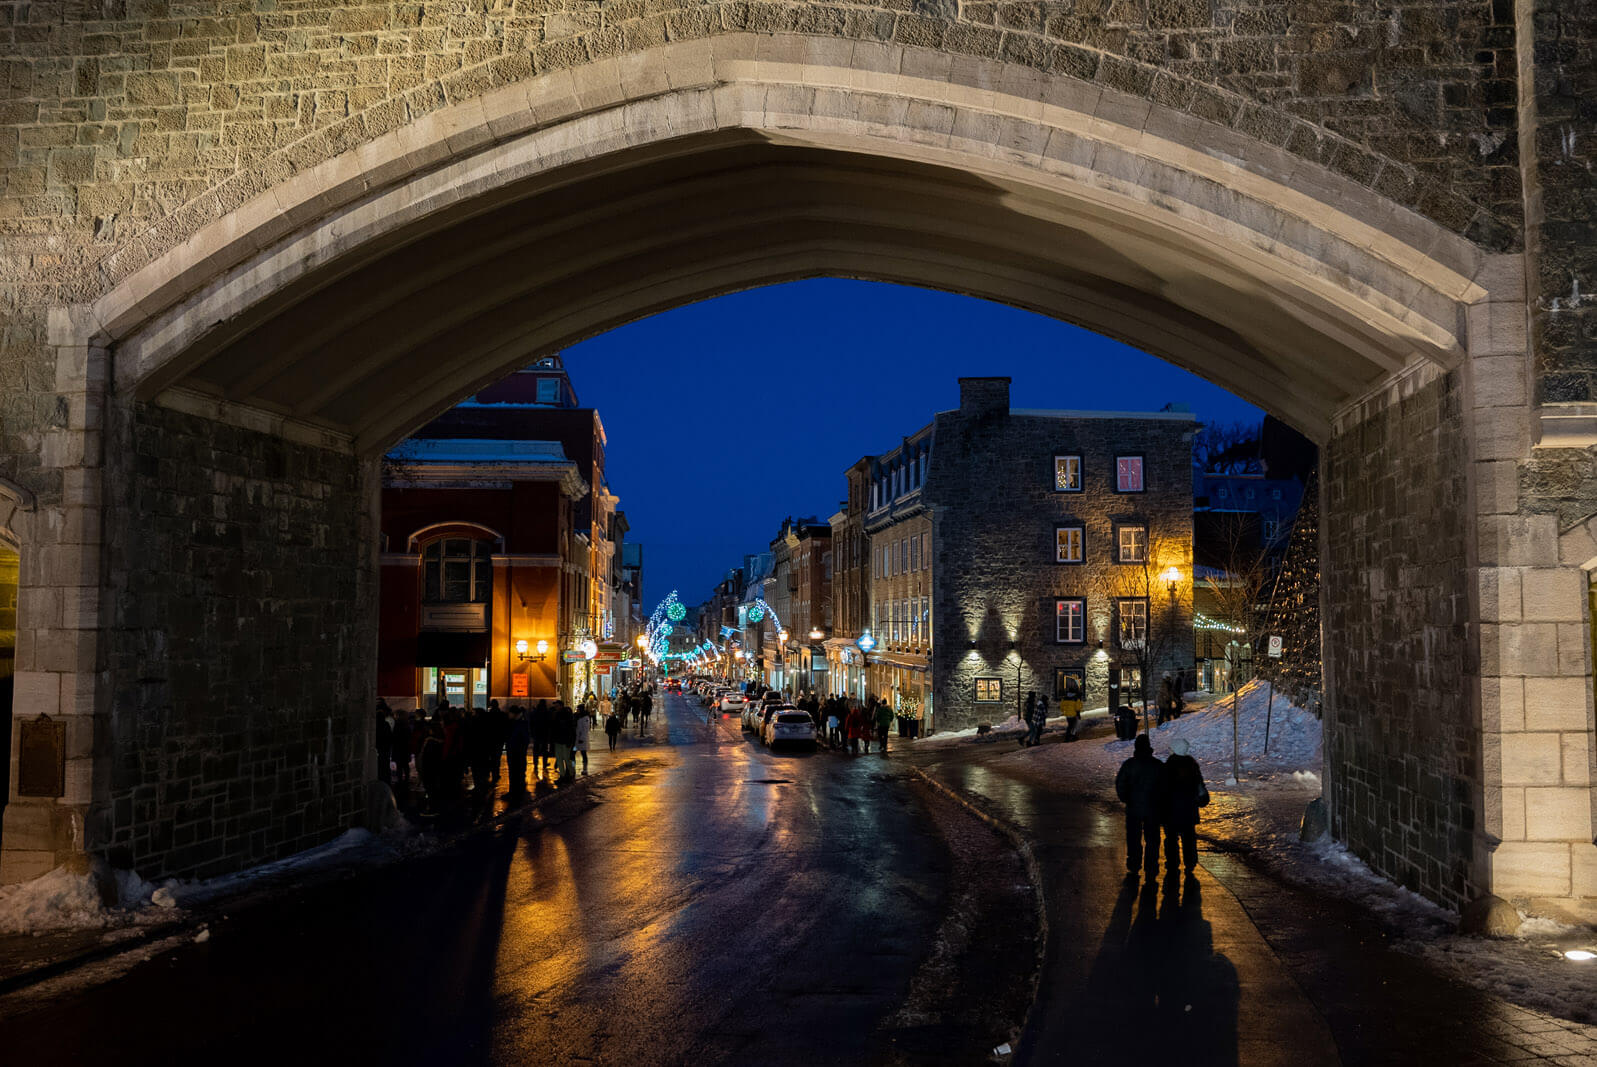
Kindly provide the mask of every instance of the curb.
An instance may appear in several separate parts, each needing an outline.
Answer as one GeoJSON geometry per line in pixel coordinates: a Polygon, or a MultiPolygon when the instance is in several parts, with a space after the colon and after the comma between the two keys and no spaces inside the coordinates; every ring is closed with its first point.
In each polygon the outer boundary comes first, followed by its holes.
{"type": "MultiPolygon", "coordinates": [[[[138,933],[0,979],[0,997],[25,990],[85,966],[142,950],[153,944],[185,934],[196,934],[224,910],[246,910],[255,899],[273,896],[280,885],[250,887],[232,896],[214,899],[179,918],[140,929],[138,933]]],[[[568,796],[574,791],[569,786],[530,796],[526,803],[435,839],[437,845],[423,852],[398,855],[382,864],[370,864],[371,868],[394,866],[438,854],[472,839],[501,831],[505,826],[560,797],[568,796]]],[[[588,785],[642,765],[645,761],[632,757],[599,772],[579,778],[573,785],[588,785]]],[[[332,867],[310,873],[304,880],[293,883],[297,887],[318,886],[333,881],[348,869],[332,867]]]]}
{"type": "Polygon", "coordinates": [[[1020,856],[1035,893],[1036,927],[1039,933],[1031,985],[1031,998],[1019,1029],[1019,1035],[1026,1034],[1036,1009],[1043,968],[1046,961],[1049,927],[1042,873],[1031,843],[1014,824],[987,809],[986,804],[942,782],[920,767],[910,764],[909,771],[930,787],[962,807],[1010,841],[1020,856]]]}

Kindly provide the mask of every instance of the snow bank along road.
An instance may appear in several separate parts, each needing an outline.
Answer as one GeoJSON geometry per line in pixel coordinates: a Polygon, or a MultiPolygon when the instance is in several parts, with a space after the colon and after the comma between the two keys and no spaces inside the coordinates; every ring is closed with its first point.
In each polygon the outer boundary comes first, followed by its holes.
{"type": "MultiPolygon", "coordinates": [[[[744,740],[734,724],[707,724],[703,711],[674,695],[665,702],[671,744],[639,749],[641,765],[544,805],[524,826],[427,859],[288,894],[212,925],[210,938],[144,963],[112,982],[49,1002],[0,1007],[0,1048],[28,1049],[28,1063],[287,1062],[505,1064],[609,1063],[622,1064],[980,1062],[998,1037],[989,1021],[938,1010],[933,1001],[950,991],[925,975],[948,972],[950,906],[961,905],[960,930],[982,925],[951,875],[963,867],[921,794],[892,759],[815,754],[773,755],[744,740]]],[[[958,968],[1002,984],[1009,969],[958,968]]],[[[1009,997],[1014,1022],[1025,1012],[1024,997],[1009,997]]],[[[973,951],[1000,952],[985,935],[973,951]]],[[[1018,973],[1032,956],[1017,949],[1018,973]]]]}

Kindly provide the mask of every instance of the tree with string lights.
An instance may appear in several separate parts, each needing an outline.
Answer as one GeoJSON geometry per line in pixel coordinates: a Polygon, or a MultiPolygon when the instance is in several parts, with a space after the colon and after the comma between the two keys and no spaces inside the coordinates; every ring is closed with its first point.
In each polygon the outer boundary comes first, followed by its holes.
{"type": "Polygon", "coordinates": [[[1290,533],[1273,595],[1271,632],[1282,636],[1282,657],[1275,669],[1275,681],[1295,705],[1312,708],[1319,715],[1322,657],[1321,642],[1318,490],[1317,479],[1311,474],[1305,487],[1301,505],[1290,533]]]}

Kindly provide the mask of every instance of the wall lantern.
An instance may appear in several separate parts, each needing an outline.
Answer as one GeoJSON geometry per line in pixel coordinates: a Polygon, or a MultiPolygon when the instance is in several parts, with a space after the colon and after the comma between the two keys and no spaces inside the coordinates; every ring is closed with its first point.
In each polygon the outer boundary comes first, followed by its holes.
{"type": "Polygon", "coordinates": [[[540,639],[536,645],[537,655],[529,654],[529,642],[525,639],[520,639],[515,642],[515,650],[520,661],[542,661],[546,656],[549,642],[540,639]]]}
{"type": "Polygon", "coordinates": [[[1176,588],[1181,579],[1181,573],[1175,566],[1171,566],[1164,571],[1160,576],[1162,580],[1166,583],[1168,591],[1171,596],[1175,596],[1176,588]]]}
{"type": "Polygon", "coordinates": [[[819,641],[824,637],[824,633],[818,626],[812,628],[809,632],[808,636],[813,641],[819,641]]]}

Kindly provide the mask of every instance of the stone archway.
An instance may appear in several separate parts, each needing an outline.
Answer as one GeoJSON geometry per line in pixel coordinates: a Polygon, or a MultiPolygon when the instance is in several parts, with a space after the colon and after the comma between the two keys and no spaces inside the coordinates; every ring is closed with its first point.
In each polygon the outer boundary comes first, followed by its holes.
{"type": "MultiPolygon", "coordinates": [[[[1135,94],[1014,63],[894,44],[857,45],[795,35],[723,34],[517,80],[362,140],[207,218],[97,298],[55,316],[60,378],[93,414],[56,457],[94,500],[107,540],[96,611],[81,618],[96,679],[82,702],[100,716],[114,752],[151,730],[177,743],[169,764],[96,768],[91,846],[167,871],[198,874],[267,858],[326,837],[358,812],[372,625],[371,456],[452,401],[538,354],[658,309],[764,282],[831,273],[941,287],[1013,303],[1107,332],[1199,372],[1276,412],[1326,445],[1328,614],[1347,635],[1328,670],[1332,815],[1339,834],[1380,869],[1445,903],[1459,904],[1488,884],[1514,894],[1502,846],[1485,867],[1493,769],[1479,727],[1488,682],[1476,669],[1471,625],[1498,618],[1479,593],[1505,561],[1477,544],[1511,525],[1513,462],[1530,451],[1530,390],[1521,259],[1493,253],[1358,182],[1264,140],[1135,94]],[[159,799],[156,783],[193,784],[217,749],[202,728],[259,698],[251,685],[269,677],[287,706],[299,778],[285,818],[251,809],[181,845],[160,835],[191,809],[159,799]],[[315,687],[286,684],[267,662],[217,688],[201,667],[215,656],[244,661],[263,644],[291,658],[315,687]],[[259,571],[238,584],[193,566],[243,558],[259,571]],[[1383,812],[1405,804],[1432,833],[1406,836],[1383,812]],[[311,579],[285,598],[254,593],[290,574],[311,579]],[[141,788],[158,794],[145,820],[123,813],[141,788]],[[1371,708],[1400,729],[1381,738],[1360,725],[1371,708]],[[1411,745],[1415,729],[1440,733],[1436,746],[1411,745]],[[1388,657],[1393,620],[1406,647],[1388,657]],[[1413,770],[1383,779],[1394,758],[1413,770]]],[[[237,774],[214,782],[223,803],[254,788],[237,774]]]]}

